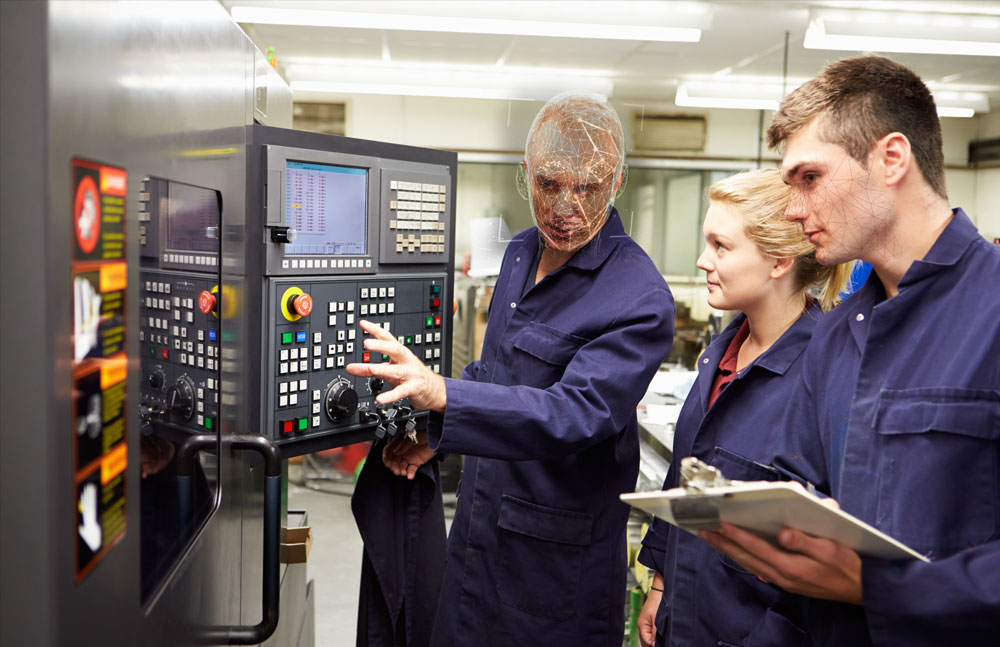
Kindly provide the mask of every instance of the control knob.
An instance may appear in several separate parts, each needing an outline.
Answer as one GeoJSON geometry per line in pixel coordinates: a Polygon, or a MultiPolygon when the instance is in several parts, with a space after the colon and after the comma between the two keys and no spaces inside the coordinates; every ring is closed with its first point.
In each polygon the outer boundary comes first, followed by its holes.
{"type": "Polygon", "coordinates": [[[325,394],[324,403],[326,414],[334,423],[340,423],[352,417],[358,409],[358,395],[348,382],[339,380],[329,386],[325,394]]]}
{"type": "Polygon", "coordinates": [[[164,373],[161,368],[157,368],[147,376],[147,382],[150,387],[156,391],[159,391],[165,383],[166,378],[164,373]]]}
{"type": "Polygon", "coordinates": [[[372,395],[377,395],[381,392],[384,387],[384,381],[380,378],[374,377],[369,380],[368,385],[369,390],[372,395]]]}
{"type": "Polygon", "coordinates": [[[166,397],[166,409],[172,415],[186,421],[192,417],[194,410],[194,385],[188,376],[182,376],[176,380],[175,384],[167,388],[166,397]]]}
{"type": "Polygon", "coordinates": [[[207,290],[203,290],[200,294],[198,299],[199,309],[202,313],[208,315],[216,310],[217,300],[216,295],[207,290]]]}

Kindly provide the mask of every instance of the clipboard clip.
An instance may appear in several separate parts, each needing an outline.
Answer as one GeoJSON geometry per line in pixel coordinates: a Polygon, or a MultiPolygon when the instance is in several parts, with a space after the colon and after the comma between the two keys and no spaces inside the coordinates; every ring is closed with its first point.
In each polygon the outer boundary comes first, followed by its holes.
{"type": "Polygon", "coordinates": [[[704,492],[707,488],[729,486],[731,481],[725,477],[721,471],[693,456],[681,459],[681,486],[688,492],[704,492]]]}

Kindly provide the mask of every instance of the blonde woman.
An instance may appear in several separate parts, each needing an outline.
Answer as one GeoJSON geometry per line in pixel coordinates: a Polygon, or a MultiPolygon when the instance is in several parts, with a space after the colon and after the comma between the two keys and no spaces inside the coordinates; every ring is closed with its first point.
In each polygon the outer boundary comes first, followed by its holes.
{"type": "MultiPolygon", "coordinates": [[[[708,280],[708,302],[713,308],[740,312],[698,360],[699,375],[684,404],[676,425],[673,461],[663,488],[679,486],[679,459],[692,455],[720,469],[731,480],[776,480],[779,474],[770,465],[782,413],[799,375],[801,355],[824,311],[834,306],[850,275],[850,265],[825,267],[816,262],[813,245],[803,236],[801,226],[784,218],[790,192],[776,169],[765,169],[729,177],[713,185],[709,190],[710,205],[703,226],[706,246],[697,263],[708,280]]],[[[804,635],[798,609],[800,599],[760,580],[697,538],[656,519],[645,539],[639,561],[656,570],[652,589],[638,620],[642,645],[800,645],[804,635]]]]}

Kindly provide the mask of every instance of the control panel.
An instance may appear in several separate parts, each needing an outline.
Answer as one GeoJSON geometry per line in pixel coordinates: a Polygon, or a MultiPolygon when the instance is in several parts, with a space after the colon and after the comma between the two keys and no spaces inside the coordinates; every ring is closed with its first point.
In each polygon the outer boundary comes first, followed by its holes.
{"type": "Polygon", "coordinates": [[[140,400],[141,414],[144,419],[168,422],[195,433],[215,430],[218,426],[221,359],[219,253],[220,199],[215,190],[148,176],[142,182],[139,206],[141,264],[139,294],[140,328],[138,333],[141,357],[140,400]]]}
{"type": "Polygon", "coordinates": [[[355,378],[346,372],[347,364],[386,362],[389,357],[366,350],[360,320],[370,321],[392,334],[432,370],[447,375],[450,371],[456,154],[348,138],[255,126],[251,130],[251,160],[260,164],[256,175],[252,163],[247,187],[260,187],[260,193],[248,195],[248,210],[259,204],[260,214],[248,213],[248,221],[262,223],[258,239],[263,242],[261,353],[261,430],[281,446],[283,455],[290,456],[376,437],[404,433],[425,425],[427,412],[415,410],[407,400],[381,405],[374,398],[391,387],[376,379],[355,378]]]}

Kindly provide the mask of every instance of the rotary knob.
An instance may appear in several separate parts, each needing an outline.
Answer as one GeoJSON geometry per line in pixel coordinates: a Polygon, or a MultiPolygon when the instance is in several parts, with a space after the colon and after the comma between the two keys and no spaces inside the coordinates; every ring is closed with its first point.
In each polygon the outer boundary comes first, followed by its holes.
{"type": "Polygon", "coordinates": [[[161,369],[157,368],[147,376],[147,382],[150,387],[156,391],[159,391],[163,386],[165,382],[165,375],[161,369]]]}
{"type": "Polygon", "coordinates": [[[380,378],[374,377],[369,380],[368,385],[369,390],[372,395],[377,395],[381,392],[384,387],[384,381],[380,378]]]}
{"type": "Polygon", "coordinates": [[[335,423],[340,423],[352,417],[358,409],[358,395],[348,382],[339,380],[328,387],[324,400],[326,415],[335,423]]]}
{"type": "Polygon", "coordinates": [[[188,420],[192,417],[194,410],[194,387],[192,381],[186,376],[179,377],[173,386],[168,387],[166,395],[166,407],[170,414],[184,420],[188,420]]]}

